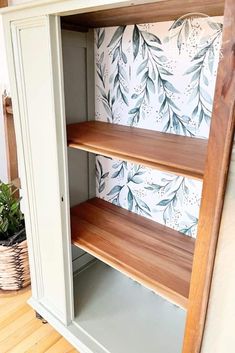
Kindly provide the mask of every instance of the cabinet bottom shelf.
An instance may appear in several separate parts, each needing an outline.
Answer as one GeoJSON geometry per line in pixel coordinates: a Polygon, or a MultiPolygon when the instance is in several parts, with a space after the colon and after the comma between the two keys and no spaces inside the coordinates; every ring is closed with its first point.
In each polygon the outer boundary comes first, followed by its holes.
{"type": "Polygon", "coordinates": [[[88,335],[95,342],[99,345],[100,349],[96,348],[95,352],[130,353],[141,353],[145,352],[152,353],[180,353],[182,349],[186,312],[182,309],[172,304],[135,282],[100,261],[97,261],[93,264],[74,277],[74,288],[75,318],[74,323],[80,330],[88,335]]]}
{"type": "Polygon", "coordinates": [[[192,265],[194,246],[194,239],[187,237],[176,231],[116,206],[110,203],[100,199],[94,198],[72,208],[71,211],[71,222],[72,240],[73,244],[81,248],[92,255],[147,287],[151,289],[180,306],[186,308],[188,297],[192,265]]]}

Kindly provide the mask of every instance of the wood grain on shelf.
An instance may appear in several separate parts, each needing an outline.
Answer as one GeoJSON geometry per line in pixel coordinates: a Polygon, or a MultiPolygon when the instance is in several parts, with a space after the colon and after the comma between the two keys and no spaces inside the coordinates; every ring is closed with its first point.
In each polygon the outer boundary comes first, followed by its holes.
{"type": "Polygon", "coordinates": [[[174,230],[114,205],[98,198],[94,198],[72,208],[71,215],[72,242],[84,250],[153,290],[174,302],[183,307],[187,307],[191,270],[194,248],[194,239],[186,236],[174,230]]]}
{"type": "Polygon", "coordinates": [[[195,178],[202,179],[203,177],[207,146],[207,141],[203,139],[199,139],[176,135],[120,125],[94,121],[80,123],[67,125],[67,137],[69,146],[91,152],[124,160],[133,162],[166,171],[195,178]]]}
{"type": "Polygon", "coordinates": [[[188,13],[203,13],[210,16],[214,16],[223,15],[224,7],[224,0],[200,0],[194,1],[190,0],[184,1],[183,6],[181,0],[165,0],[152,3],[116,8],[99,11],[85,13],[62,17],[62,24],[71,25],[75,25],[74,30],[76,30],[76,25],[84,27],[100,27],[128,25],[144,23],[159,22],[164,21],[175,20],[188,13]]]}
{"type": "Polygon", "coordinates": [[[208,153],[205,172],[201,206],[198,229],[189,299],[188,313],[185,334],[183,353],[199,353],[200,351],[206,316],[216,249],[220,225],[228,172],[230,161],[230,156],[233,143],[235,126],[235,39],[234,35],[235,31],[235,4],[234,0],[226,0],[225,9],[224,26],[222,50],[222,57],[219,63],[213,109],[211,127],[208,145],[208,153]]]}

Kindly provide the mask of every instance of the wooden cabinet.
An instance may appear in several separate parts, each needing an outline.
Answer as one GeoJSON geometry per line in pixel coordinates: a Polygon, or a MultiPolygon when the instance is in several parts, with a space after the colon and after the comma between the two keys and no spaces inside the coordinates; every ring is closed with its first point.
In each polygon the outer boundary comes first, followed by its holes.
{"type": "Polygon", "coordinates": [[[201,349],[215,255],[234,132],[234,113],[235,89],[234,54],[235,7],[232,0],[221,1],[192,1],[184,3],[178,0],[156,1],[94,1],[63,1],[35,2],[3,10],[3,16],[14,109],[22,185],[26,204],[26,221],[32,281],[32,297],[29,303],[82,353],[121,353],[141,352],[156,353],[199,353],[201,349]],[[95,121],[94,94],[94,28],[108,26],[120,26],[176,19],[188,12],[204,12],[208,15],[224,15],[224,25],[222,47],[222,56],[219,63],[209,140],[185,136],[95,121]],[[95,196],[95,154],[132,162],[166,172],[203,181],[202,200],[196,240],[150,219],[121,208],[117,202],[112,204],[95,196]],[[73,248],[72,256],[71,243],[80,249],[73,248]]]}

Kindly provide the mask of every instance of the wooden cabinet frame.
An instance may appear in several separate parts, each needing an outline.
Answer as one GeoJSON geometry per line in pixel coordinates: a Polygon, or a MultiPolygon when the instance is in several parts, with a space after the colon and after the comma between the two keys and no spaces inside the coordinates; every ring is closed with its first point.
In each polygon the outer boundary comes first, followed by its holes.
{"type": "MultiPolygon", "coordinates": [[[[76,337],[75,331],[66,331],[66,325],[70,323],[73,318],[72,304],[71,267],[71,255],[69,251],[69,215],[67,194],[68,190],[66,169],[67,163],[65,152],[66,148],[64,118],[63,81],[61,74],[61,53],[59,19],[60,15],[106,10],[106,16],[115,8],[126,7],[127,13],[133,13],[133,4],[150,3],[157,8],[161,9],[161,2],[151,1],[99,0],[90,0],[88,8],[87,1],[74,0],[70,1],[52,0],[45,5],[45,1],[37,1],[34,5],[28,4],[9,9],[2,9],[5,33],[7,40],[7,51],[12,91],[14,112],[16,119],[16,132],[20,163],[22,171],[21,180],[28,206],[26,220],[29,243],[33,293],[31,303],[37,311],[52,323],[67,338],[84,352],[92,352],[80,341],[76,337]],[[55,152],[56,169],[53,181],[57,183],[57,205],[62,218],[61,228],[57,245],[63,259],[57,260],[63,270],[63,280],[60,284],[62,293],[65,299],[64,306],[64,313],[54,314],[47,311],[45,302],[41,301],[44,285],[41,281],[41,293],[37,287],[40,275],[40,241],[36,235],[37,231],[35,227],[38,221],[35,203],[35,191],[32,161],[30,154],[30,138],[28,117],[35,112],[40,101],[30,102],[27,93],[22,64],[21,31],[25,28],[34,28],[40,25],[49,45],[44,53],[48,58],[48,69],[50,73],[50,88],[53,94],[48,101],[42,103],[52,105],[49,115],[56,125],[57,139],[57,148],[55,152]]],[[[235,104],[235,4],[233,0],[226,0],[225,3],[222,57],[219,64],[208,148],[198,232],[192,274],[184,345],[182,353],[196,353],[200,352],[207,309],[216,248],[219,231],[231,151],[234,136],[235,116],[234,108],[235,104]]],[[[184,3],[184,12],[201,10],[212,15],[219,15],[223,6],[223,1],[195,1],[184,3]]],[[[170,19],[183,13],[174,9],[182,7],[182,1],[176,0],[162,1],[165,10],[154,21],[170,19]]]]}
{"type": "Polygon", "coordinates": [[[201,206],[199,218],[198,232],[194,256],[193,269],[192,273],[186,326],[183,353],[199,352],[202,338],[205,321],[216,249],[221,218],[231,152],[233,144],[235,121],[235,113],[234,109],[235,103],[235,43],[234,39],[235,27],[235,3],[231,0],[225,1],[224,25],[222,47],[222,57],[218,67],[217,79],[214,100],[214,105],[208,145],[207,159],[204,180],[201,206]]]}

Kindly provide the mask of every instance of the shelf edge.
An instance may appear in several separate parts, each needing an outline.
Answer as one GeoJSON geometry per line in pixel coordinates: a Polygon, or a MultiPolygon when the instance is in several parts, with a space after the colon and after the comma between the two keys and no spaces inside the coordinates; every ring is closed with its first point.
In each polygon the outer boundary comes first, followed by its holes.
{"type": "Polygon", "coordinates": [[[168,172],[174,174],[202,181],[204,177],[204,173],[191,172],[190,170],[187,170],[171,166],[163,165],[165,164],[150,161],[136,158],[114,152],[111,152],[82,144],[70,142],[68,142],[68,147],[73,148],[91,153],[93,153],[109,157],[117,158],[117,159],[135,163],[140,164],[147,167],[157,169],[160,171],[168,172]]]}
{"type": "Polygon", "coordinates": [[[177,293],[169,288],[164,286],[159,283],[154,282],[153,286],[150,285],[148,280],[142,279],[140,280],[138,276],[136,270],[136,274],[133,274],[133,269],[132,267],[132,272],[131,277],[129,272],[124,269],[122,264],[114,264],[112,260],[108,259],[106,255],[105,260],[101,253],[97,252],[97,250],[92,250],[91,247],[79,242],[74,239],[72,239],[72,244],[78,247],[87,252],[108,265],[122,273],[133,280],[139,283],[140,283],[150,290],[161,296],[172,303],[173,304],[175,304],[184,309],[187,310],[188,300],[188,298],[186,298],[178,293],[177,293]]]}

